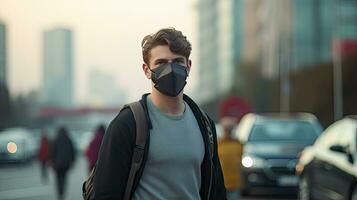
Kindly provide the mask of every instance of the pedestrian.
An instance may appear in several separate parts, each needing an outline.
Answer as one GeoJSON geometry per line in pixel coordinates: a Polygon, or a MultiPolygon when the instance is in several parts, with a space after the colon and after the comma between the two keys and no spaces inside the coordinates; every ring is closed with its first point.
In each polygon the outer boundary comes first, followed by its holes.
{"type": "Polygon", "coordinates": [[[98,154],[102,141],[105,131],[105,126],[103,125],[99,125],[96,130],[95,133],[94,137],[87,148],[85,154],[87,158],[88,162],[88,167],[90,172],[92,170],[97,160],[98,154]]]}
{"type": "Polygon", "coordinates": [[[223,137],[219,140],[218,145],[218,152],[220,159],[222,167],[224,177],[224,181],[227,192],[227,200],[236,200],[240,199],[240,189],[242,185],[241,180],[241,162],[243,149],[243,145],[238,140],[234,138],[233,134],[233,130],[236,124],[235,119],[230,117],[223,117],[220,122],[224,130],[223,137]]]}
{"type": "Polygon", "coordinates": [[[66,181],[66,177],[69,170],[73,165],[75,160],[75,152],[73,144],[70,138],[69,137],[67,129],[64,127],[59,127],[57,135],[53,143],[53,149],[52,157],[53,167],[56,174],[56,178],[58,197],[60,200],[64,199],[66,181]]]}
{"type": "Polygon", "coordinates": [[[38,155],[38,159],[40,163],[41,167],[41,177],[43,182],[46,183],[48,179],[47,167],[49,163],[50,157],[50,143],[48,138],[45,132],[43,131],[41,134],[41,138],[39,150],[38,155]]]}
{"type": "MultiPolygon", "coordinates": [[[[143,60],[142,69],[147,79],[151,80],[151,94],[144,94],[140,102],[146,113],[148,131],[146,144],[144,150],[143,163],[136,174],[134,184],[130,191],[130,198],[135,200],[150,199],[220,200],[225,199],[226,194],[222,172],[217,152],[216,131],[212,119],[203,120],[206,116],[192,99],[183,93],[187,78],[191,70],[192,62],[189,58],[191,51],[191,45],[182,32],[173,28],[164,28],[153,34],[145,36],[142,41],[142,52],[143,60]]],[[[91,199],[99,200],[110,199],[123,200],[132,160],[136,134],[135,121],[132,111],[128,108],[124,108],[111,122],[104,136],[97,163],[93,184],[94,195],[91,199]]]]}

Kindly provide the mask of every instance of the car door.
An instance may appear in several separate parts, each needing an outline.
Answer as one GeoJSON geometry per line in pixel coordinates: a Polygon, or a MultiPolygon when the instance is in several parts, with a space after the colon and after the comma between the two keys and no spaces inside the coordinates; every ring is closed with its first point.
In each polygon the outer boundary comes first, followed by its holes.
{"type": "Polygon", "coordinates": [[[329,127],[322,135],[317,141],[314,146],[315,152],[315,157],[312,164],[313,168],[313,172],[311,178],[310,176],[312,187],[312,195],[317,199],[333,199],[332,197],[336,196],[336,200],[338,195],[334,194],[334,192],[329,190],[331,184],[335,184],[334,181],[334,177],[331,176],[331,172],[333,169],[333,163],[338,162],[340,155],[334,152],[330,153],[329,147],[337,141],[340,136],[341,130],[343,126],[343,122],[337,122],[329,127]]]}
{"type": "Polygon", "coordinates": [[[346,147],[347,151],[351,152],[354,151],[355,146],[354,141],[354,127],[347,121],[341,121],[329,130],[328,136],[329,136],[323,144],[322,150],[319,157],[315,162],[316,172],[315,180],[316,188],[315,192],[316,196],[320,199],[345,199],[349,189],[349,186],[352,180],[353,166],[354,164],[350,162],[346,153],[331,150],[331,147],[334,146],[346,147]]]}
{"type": "Polygon", "coordinates": [[[331,157],[334,156],[337,158],[331,163],[332,168],[327,175],[335,182],[330,182],[326,184],[329,191],[335,191],[337,196],[342,195],[343,199],[347,199],[349,194],[350,187],[353,181],[353,176],[354,172],[353,168],[355,161],[353,155],[355,145],[354,143],[355,129],[353,125],[347,121],[344,125],[341,130],[340,136],[335,143],[330,146],[329,152],[331,155],[331,157]],[[339,152],[332,149],[335,147],[342,147],[344,152],[339,152]]]}

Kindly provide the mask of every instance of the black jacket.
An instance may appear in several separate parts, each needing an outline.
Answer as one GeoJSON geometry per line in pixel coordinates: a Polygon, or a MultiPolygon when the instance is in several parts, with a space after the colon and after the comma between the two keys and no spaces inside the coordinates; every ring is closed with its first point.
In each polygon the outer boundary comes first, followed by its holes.
{"type": "Polygon", "coordinates": [[[68,170],[73,164],[75,160],[75,152],[73,144],[67,133],[63,132],[60,132],[56,138],[53,143],[52,156],[52,160],[54,165],[54,169],[57,170],[68,170]]]}
{"type": "MultiPolygon", "coordinates": [[[[132,113],[130,109],[124,109],[118,114],[110,124],[104,137],[100,150],[97,165],[96,173],[94,177],[94,195],[93,199],[98,200],[119,200],[123,199],[124,193],[131,165],[132,156],[135,143],[136,129],[135,121],[132,113]]],[[[211,160],[209,154],[209,141],[203,119],[200,109],[188,96],[184,95],[184,100],[190,107],[196,118],[204,139],[205,147],[205,154],[203,162],[201,166],[201,184],[200,195],[202,200],[207,200],[208,195],[210,196],[208,200],[217,200],[226,199],[226,192],[221,167],[217,153],[217,142],[215,126],[212,120],[211,120],[213,127],[214,147],[213,164],[211,168],[211,160]],[[212,184],[210,194],[208,194],[209,188],[209,184],[212,173],[212,184]]],[[[149,134],[145,149],[146,149],[143,160],[143,163],[136,176],[134,182],[133,190],[131,195],[133,195],[141,177],[145,163],[147,159],[149,144],[149,134]]],[[[148,118],[148,124],[149,130],[152,128],[147,110],[147,106],[146,102],[147,94],[142,97],[140,102],[143,106],[148,118]]]]}

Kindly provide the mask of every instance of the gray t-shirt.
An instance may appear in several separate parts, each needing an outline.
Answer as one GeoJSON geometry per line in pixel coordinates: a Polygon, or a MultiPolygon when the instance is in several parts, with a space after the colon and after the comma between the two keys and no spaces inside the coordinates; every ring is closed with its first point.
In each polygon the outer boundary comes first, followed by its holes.
{"type": "Polygon", "coordinates": [[[195,200],[200,199],[201,175],[201,166],[204,156],[204,145],[202,136],[196,119],[190,107],[185,102],[185,110],[181,116],[169,116],[162,112],[151,102],[150,98],[147,98],[148,111],[153,127],[150,132],[150,146],[145,167],[137,188],[134,194],[134,200],[195,200]]]}

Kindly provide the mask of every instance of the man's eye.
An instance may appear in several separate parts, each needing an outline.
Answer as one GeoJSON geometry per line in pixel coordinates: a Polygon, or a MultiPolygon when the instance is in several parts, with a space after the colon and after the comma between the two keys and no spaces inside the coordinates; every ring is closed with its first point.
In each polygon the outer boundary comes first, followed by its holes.
{"type": "Polygon", "coordinates": [[[159,62],[155,62],[160,65],[161,64],[167,63],[164,61],[157,61],[159,62]]]}

